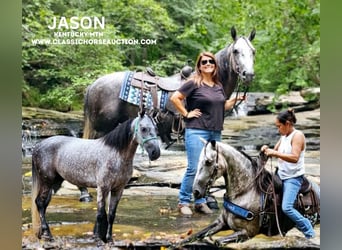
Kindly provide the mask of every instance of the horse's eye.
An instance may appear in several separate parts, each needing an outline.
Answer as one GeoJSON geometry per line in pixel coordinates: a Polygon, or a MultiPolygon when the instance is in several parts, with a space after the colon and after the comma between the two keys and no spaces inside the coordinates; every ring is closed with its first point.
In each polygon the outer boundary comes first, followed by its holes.
{"type": "Polygon", "coordinates": [[[207,166],[211,166],[212,165],[212,161],[210,160],[205,160],[205,165],[207,166]]]}
{"type": "Polygon", "coordinates": [[[237,48],[236,50],[235,48],[233,51],[234,54],[237,54],[238,52],[237,48]]]}
{"type": "Polygon", "coordinates": [[[148,132],[148,128],[143,127],[142,129],[141,127],[141,132],[143,133],[147,133],[148,132]]]}

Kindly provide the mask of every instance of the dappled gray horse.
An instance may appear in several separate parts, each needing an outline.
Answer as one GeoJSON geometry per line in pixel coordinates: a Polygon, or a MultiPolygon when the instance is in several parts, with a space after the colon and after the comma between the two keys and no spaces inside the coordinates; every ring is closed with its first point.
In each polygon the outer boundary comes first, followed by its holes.
{"type": "Polygon", "coordinates": [[[56,136],[50,137],[37,144],[33,150],[32,159],[32,225],[37,237],[51,240],[52,236],[47,222],[45,217],[45,213],[53,192],[57,192],[64,180],[78,186],[97,188],[97,209],[96,220],[94,231],[95,236],[105,242],[112,241],[112,229],[118,204],[124,189],[131,177],[133,172],[133,158],[139,144],[148,154],[150,160],[155,160],[159,158],[160,154],[159,142],[157,135],[155,124],[151,118],[142,112],[138,117],[131,119],[125,121],[103,137],[96,139],[85,139],[63,136],[56,136]],[[108,212],[108,217],[106,213],[106,200],[110,193],[108,212]]]}
{"type": "MultiPolygon", "coordinates": [[[[154,109],[155,115],[166,114],[174,115],[177,111],[169,99],[173,92],[179,88],[191,72],[186,67],[184,75],[184,71],[169,77],[159,77],[151,73],[143,74],[141,71],[136,73],[127,71],[108,74],[101,77],[87,87],[84,104],[85,125],[84,128],[84,138],[97,138],[109,132],[121,122],[133,117],[138,112],[140,104],[144,103],[146,108],[154,109]],[[129,93],[124,100],[125,91],[130,91],[127,86],[123,86],[127,81],[133,86],[143,88],[143,91],[137,90],[133,93],[129,93]],[[155,96],[151,91],[157,92],[161,89],[165,92],[155,96]],[[138,100],[138,104],[128,101],[135,98],[138,100]],[[162,99],[158,99],[163,95],[162,99]],[[122,88],[127,87],[127,90],[122,88]]],[[[255,36],[255,29],[251,32],[248,38],[244,37],[238,37],[235,29],[233,26],[231,30],[231,35],[234,41],[218,52],[216,53],[219,69],[219,78],[224,88],[227,98],[229,98],[238,85],[239,78],[244,85],[249,85],[252,81],[254,77],[254,62],[255,50],[251,42],[255,36]]],[[[165,117],[158,117],[157,122],[162,122],[165,117]]],[[[172,133],[170,125],[169,130],[165,133],[172,133]]]]}
{"type": "MultiPolygon", "coordinates": [[[[265,169],[264,166],[267,160],[266,156],[262,152],[258,158],[253,158],[227,144],[220,142],[212,141],[206,142],[200,156],[199,163],[193,186],[194,197],[198,198],[203,197],[207,192],[210,187],[219,177],[223,176],[225,182],[226,192],[223,198],[224,202],[222,211],[218,218],[211,224],[205,228],[177,244],[174,248],[178,248],[188,243],[208,237],[222,230],[234,230],[234,233],[216,240],[215,245],[220,246],[229,242],[242,241],[261,233],[270,236],[280,234],[285,235],[290,229],[294,227],[294,223],[281,211],[281,197],[282,193],[281,180],[274,174],[265,169]]],[[[313,225],[319,222],[320,212],[319,186],[305,178],[306,180],[297,197],[297,209],[309,219],[313,225]]]]}

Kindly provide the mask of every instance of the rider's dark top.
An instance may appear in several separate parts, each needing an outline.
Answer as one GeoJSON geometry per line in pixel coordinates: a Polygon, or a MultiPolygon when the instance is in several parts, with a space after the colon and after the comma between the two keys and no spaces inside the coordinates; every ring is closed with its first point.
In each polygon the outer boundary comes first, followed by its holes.
{"type": "Polygon", "coordinates": [[[219,131],[223,130],[224,114],[224,106],[226,98],[223,88],[220,84],[216,84],[212,87],[205,84],[203,84],[199,87],[191,80],[182,85],[178,90],[180,92],[186,97],[186,107],[188,111],[190,111],[199,108],[202,114],[200,117],[196,118],[185,119],[186,128],[191,128],[209,130],[219,131]]]}

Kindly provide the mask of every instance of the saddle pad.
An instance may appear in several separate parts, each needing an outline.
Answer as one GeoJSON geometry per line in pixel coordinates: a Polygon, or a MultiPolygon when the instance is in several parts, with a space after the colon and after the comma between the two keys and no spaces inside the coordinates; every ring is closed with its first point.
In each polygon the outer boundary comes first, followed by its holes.
{"type": "MultiPolygon", "coordinates": [[[[134,73],[135,72],[130,71],[126,71],[124,79],[121,88],[119,96],[120,99],[128,102],[135,105],[140,106],[140,104],[141,88],[136,87],[131,85],[133,79],[134,73]]],[[[163,90],[158,89],[157,91],[158,101],[158,107],[163,110],[165,110],[167,100],[168,96],[168,92],[163,90]]],[[[153,107],[152,95],[150,91],[145,90],[144,93],[146,99],[144,100],[145,106],[145,108],[150,109],[154,108],[153,107]]]]}

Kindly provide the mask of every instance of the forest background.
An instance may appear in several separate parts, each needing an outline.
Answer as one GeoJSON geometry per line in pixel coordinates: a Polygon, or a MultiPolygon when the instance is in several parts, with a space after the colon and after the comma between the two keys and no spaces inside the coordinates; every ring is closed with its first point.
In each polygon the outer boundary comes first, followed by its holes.
{"type": "Polygon", "coordinates": [[[79,110],[83,108],[84,89],[103,74],[126,70],[143,70],[149,65],[159,76],[167,76],[177,73],[186,63],[193,67],[198,54],[202,51],[216,52],[231,42],[230,27],[235,26],[239,35],[248,35],[254,27],[257,32],[253,44],[256,49],[255,71],[256,76],[249,91],[259,92],[273,92],[279,95],[288,91],[320,86],[320,0],[261,0],[255,1],[233,0],[128,0],[122,1],[96,0],[22,0],[22,69],[23,73],[22,94],[22,105],[53,109],[60,111],[79,110]],[[52,23],[52,18],[62,16],[69,18],[73,16],[81,17],[86,16],[105,17],[106,23],[105,29],[101,31],[110,39],[155,39],[157,44],[149,45],[33,45],[32,39],[53,38],[53,31],[46,27],[52,23]]]}

